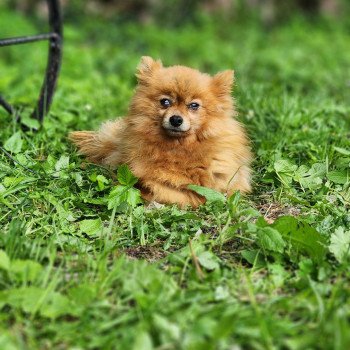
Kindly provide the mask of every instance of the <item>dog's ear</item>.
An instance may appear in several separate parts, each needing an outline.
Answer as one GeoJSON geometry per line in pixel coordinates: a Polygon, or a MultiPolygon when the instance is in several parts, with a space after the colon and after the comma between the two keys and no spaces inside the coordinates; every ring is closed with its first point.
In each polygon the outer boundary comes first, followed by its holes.
{"type": "Polygon", "coordinates": [[[215,92],[219,95],[226,95],[231,93],[233,87],[234,81],[234,71],[232,70],[226,70],[221,72],[220,72],[213,76],[212,81],[212,85],[215,92]]]}
{"type": "Polygon", "coordinates": [[[155,60],[152,58],[148,56],[142,56],[139,64],[137,68],[136,75],[137,78],[139,83],[145,83],[150,76],[152,76],[153,72],[158,69],[162,68],[162,62],[159,60],[155,60]]]}

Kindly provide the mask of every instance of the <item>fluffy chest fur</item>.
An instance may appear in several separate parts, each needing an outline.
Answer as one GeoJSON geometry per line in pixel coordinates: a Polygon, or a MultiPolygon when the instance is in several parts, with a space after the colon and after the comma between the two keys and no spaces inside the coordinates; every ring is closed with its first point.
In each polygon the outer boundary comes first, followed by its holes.
{"type": "Polygon", "coordinates": [[[205,185],[200,182],[204,173],[208,173],[212,163],[215,151],[207,142],[195,140],[190,143],[185,140],[171,140],[165,143],[160,148],[158,143],[148,143],[143,140],[139,141],[137,145],[129,150],[126,160],[135,174],[141,179],[148,179],[152,178],[174,187],[182,187],[185,185],[192,184],[205,185]]]}

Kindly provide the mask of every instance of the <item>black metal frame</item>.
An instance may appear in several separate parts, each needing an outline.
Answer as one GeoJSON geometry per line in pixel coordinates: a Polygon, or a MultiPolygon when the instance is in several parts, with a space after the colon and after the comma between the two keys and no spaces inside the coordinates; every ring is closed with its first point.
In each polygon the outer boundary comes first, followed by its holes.
{"type": "MultiPolygon", "coordinates": [[[[33,117],[42,122],[49,109],[52,102],[53,96],[59,73],[62,56],[63,34],[62,16],[61,15],[59,0],[47,0],[47,2],[49,13],[49,24],[51,32],[49,33],[30,36],[19,37],[3,39],[0,39],[0,47],[28,43],[38,41],[49,40],[49,46],[48,59],[44,81],[42,85],[38,101],[36,106],[32,114],[33,117]]],[[[3,97],[0,94],[0,104],[9,114],[14,115],[15,113],[15,109],[12,105],[5,101],[3,97]]]]}

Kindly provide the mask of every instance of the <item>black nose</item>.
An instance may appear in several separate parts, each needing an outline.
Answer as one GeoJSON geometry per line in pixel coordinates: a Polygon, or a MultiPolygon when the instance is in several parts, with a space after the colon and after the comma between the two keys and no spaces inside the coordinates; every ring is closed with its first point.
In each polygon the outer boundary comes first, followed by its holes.
{"type": "Polygon", "coordinates": [[[169,120],[171,125],[175,127],[179,127],[183,122],[183,118],[182,117],[177,115],[172,115],[174,116],[171,116],[169,120]]]}

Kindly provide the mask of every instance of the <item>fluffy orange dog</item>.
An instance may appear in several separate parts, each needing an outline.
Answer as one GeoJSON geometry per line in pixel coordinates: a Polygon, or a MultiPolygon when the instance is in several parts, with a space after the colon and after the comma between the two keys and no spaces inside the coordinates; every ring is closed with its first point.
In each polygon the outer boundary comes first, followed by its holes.
{"type": "Polygon", "coordinates": [[[182,206],[190,205],[195,207],[204,202],[204,198],[187,188],[188,184],[202,185],[230,195],[235,189],[244,192],[250,191],[250,167],[251,155],[249,145],[242,126],[234,119],[235,113],[231,91],[233,83],[233,71],[229,70],[218,73],[212,77],[190,68],[182,66],[163,67],[161,62],[148,57],[142,57],[136,73],[138,84],[130,105],[128,115],[124,118],[104,123],[98,132],[88,131],[77,131],[70,134],[71,140],[78,146],[80,153],[86,155],[90,161],[113,167],[126,163],[138,178],[143,198],[163,203],[176,203],[182,206]]]}

